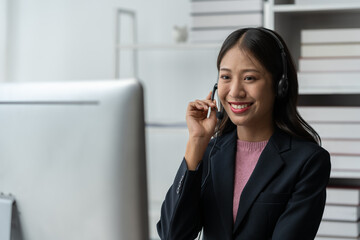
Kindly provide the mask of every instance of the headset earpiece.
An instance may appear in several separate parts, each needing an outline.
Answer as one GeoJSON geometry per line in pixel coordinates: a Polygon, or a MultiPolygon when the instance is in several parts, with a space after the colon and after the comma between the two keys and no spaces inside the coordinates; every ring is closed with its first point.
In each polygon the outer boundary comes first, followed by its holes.
{"type": "Polygon", "coordinates": [[[267,29],[263,28],[258,28],[272,36],[273,38],[277,43],[281,51],[282,67],[283,72],[282,76],[277,85],[276,93],[278,98],[281,98],[279,99],[286,97],[286,96],[288,92],[289,82],[288,84],[287,69],[287,61],[285,49],[282,43],[278,37],[271,31],[267,29]]]}
{"type": "Polygon", "coordinates": [[[288,90],[288,81],[286,77],[285,79],[284,75],[280,80],[278,84],[277,91],[277,96],[278,98],[282,98],[286,97],[288,90]]]}

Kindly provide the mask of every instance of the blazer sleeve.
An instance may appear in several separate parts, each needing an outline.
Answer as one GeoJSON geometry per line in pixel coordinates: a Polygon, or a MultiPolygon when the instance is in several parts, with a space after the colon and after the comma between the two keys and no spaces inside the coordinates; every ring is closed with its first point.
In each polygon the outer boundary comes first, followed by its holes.
{"type": "Polygon", "coordinates": [[[167,193],[161,209],[161,218],[157,225],[157,230],[161,239],[166,240],[170,240],[195,239],[202,227],[201,220],[201,208],[200,204],[201,192],[202,170],[202,163],[199,164],[198,168],[194,171],[189,171],[185,159],[183,159],[174,181],[167,193]]]}
{"type": "Polygon", "coordinates": [[[328,152],[322,148],[319,148],[305,163],[301,170],[293,192],[284,212],[280,217],[275,227],[272,238],[274,240],[292,239],[293,240],[313,240],[315,237],[323,215],[326,197],[326,189],[329,179],[331,166],[330,161],[330,156],[328,152]]]}

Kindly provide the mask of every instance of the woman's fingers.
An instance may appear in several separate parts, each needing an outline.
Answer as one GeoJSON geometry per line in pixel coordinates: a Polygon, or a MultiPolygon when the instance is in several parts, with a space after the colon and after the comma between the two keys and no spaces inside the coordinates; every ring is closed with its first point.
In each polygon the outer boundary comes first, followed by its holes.
{"type": "Polygon", "coordinates": [[[196,100],[196,101],[191,103],[192,109],[193,110],[201,110],[206,111],[210,108],[216,108],[216,104],[210,100],[196,100]]]}
{"type": "Polygon", "coordinates": [[[211,100],[212,92],[211,90],[210,93],[207,95],[206,100],[211,100]]]}
{"type": "MultiPolygon", "coordinates": [[[[206,115],[208,114],[209,108],[216,109],[217,109],[216,102],[215,100],[211,100],[211,96],[212,92],[210,92],[207,96],[205,100],[200,100],[198,99],[194,101],[189,103],[188,108],[188,114],[191,115],[196,114],[196,116],[202,118],[206,115]],[[197,115],[200,114],[202,115],[197,115]]],[[[213,112],[217,112],[215,111],[210,111],[213,112]]]]}
{"type": "Polygon", "coordinates": [[[200,100],[196,100],[195,103],[198,108],[203,110],[203,109],[207,110],[208,106],[205,104],[200,100]]]}

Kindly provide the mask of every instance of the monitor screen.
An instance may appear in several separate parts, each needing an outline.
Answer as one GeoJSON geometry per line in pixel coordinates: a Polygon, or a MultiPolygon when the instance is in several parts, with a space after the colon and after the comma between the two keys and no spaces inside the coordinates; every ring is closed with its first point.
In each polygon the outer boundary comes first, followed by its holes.
{"type": "Polygon", "coordinates": [[[0,192],[12,195],[16,200],[15,217],[19,220],[11,234],[19,239],[30,240],[82,240],[100,239],[107,240],[141,240],[148,239],[148,210],[145,153],[143,92],[141,85],[137,80],[111,80],[84,82],[42,83],[0,83],[0,192]]]}

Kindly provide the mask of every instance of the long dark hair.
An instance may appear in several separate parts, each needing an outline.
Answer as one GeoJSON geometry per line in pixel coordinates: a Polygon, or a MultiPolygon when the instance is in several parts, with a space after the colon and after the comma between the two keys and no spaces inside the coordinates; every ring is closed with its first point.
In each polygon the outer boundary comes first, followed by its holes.
{"type": "MultiPolygon", "coordinates": [[[[277,93],[277,87],[283,73],[283,67],[282,63],[281,50],[275,38],[269,31],[275,34],[284,47],[286,55],[287,66],[288,88],[287,94],[283,98],[276,97],[274,104],[273,116],[275,125],[282,130],[291,135],[299,137],[316,143],[321,145],[321,139],[317,132],[301,117],[297,110],[298,90],[298,85],[297,72],[289,50],[281,36],[275,32],[268,29],[260,28],[243,28],[235,31],[228,36],[221,47],[217,60],[217,67],[219,71],[221,61],[228,51],[235,46],[248,52],[258,60],[272,76],[273,84],[273,90],[277,93]]],[[[219,123],[216,130],[216,135],[222,135],[237,128],[231,121],[221,105],[219,110],[224,113],[224,117],[219,123]]]]}

